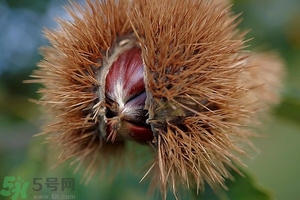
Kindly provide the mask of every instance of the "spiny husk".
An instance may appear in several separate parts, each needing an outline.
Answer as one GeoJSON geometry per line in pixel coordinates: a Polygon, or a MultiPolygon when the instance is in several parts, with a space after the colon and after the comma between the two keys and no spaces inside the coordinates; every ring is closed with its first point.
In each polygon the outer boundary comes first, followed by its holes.
{"type": "Polygon", "coordinates": [[[251,99],[250,91],[243,82],[243,74],[247,67],[246,62],[247,56],[243,51],[243,33],[236,32],[235,16],[231,16],[228,6],[224,4],[211,3],[204,1],[186,1],[184,7],[179,3],[172,4],[170,0],[163,3],[155,1],[143,4],[144,13],[137,11],[135,17],[141,21],[136,29],[142,44],[147,76],[148,91],[153,98],[149,106],[150,122],[158,138],[158,156],[159,178],[164,192],[168,184],[172,185],[174,192],[178,183],[189,186],[190,182],[195,182],[198,188],[204,187],[204,180],[213,187],[217,184],[223,185],[224,179],[230,177],[226,167],[233,167],[232,161],[237,159],[231,151],[244,152],[237,143],[241,142],[248,143],[247,136],[251,135],[245,127],[256,109],[255,100],[251,99]],[[169,109],[167,113],[160,112],[169,109]]]}
{"type": "Polygon", "coordinates": [[[244,81],[252,91],[253,95],[259,100],[259,102],[263,104],[264,110],[270,108],[270,106],[280,103],[280,95],[279,95],[283,88],[282,81],[285,77],[284,67],[283,69],[284,64],[278,53],[274,52],[263,52],[265,53],[259,52],[261,53],[253,53],[247,61],[249,66],[246,71],[248,79],[244,81]]]}
{"type": "Polygon", "coordinates": [[[97,120],[95,114],[100,114],[104,115],[105,112],[99,103],[99,91],[102,87],[97,79],[97,73],[102,67],[103,63],[107,61],[109,55],[113,53],[111,48],[118,38],[116,37],[126,36],[133,31],[126,13],[127,1],[119,1],[119,4],[109,1],[105,3],[88,1],[86,7],[82,7],[78,4],[74,3],[71,7],[65,7],[74,21],[57,20],[60,25],[60,29],[56,30],[45,30],[45,34],[50,43],[50,46],[41,48],[44,59],[38,64],[39,68],[32,77],[38,79],[32,82],[37,82],[43,84],[45,88],[38,90],[42,95],[40,102],[46,113],[53,117],[45,127],[42,134],[46,135],[48,141],[52,141],[58,146],[62,148],[62,152],[59,158],[59,163],[69,159],[74,159],[73,164],[78,163],[78,167],[84,163],[88,165],[86,176],[90,178],[94,174],[94,170],[106,170],[113,160],[121,162],[124,158],[124,141],[111,143],[102,138],[103,133],[100,132],[101,122],[97,120]]]}
{"type": "MultiPolygon", "coordinates": [[[[59,30],[44,31],[51,45],[42,49],[44,58],[34,76],[45,88],[40,90],[42,97],[40,102],[54,118],[45,128],[43,133],[63,148],[61,159],[77,158],[78,161],[104,167],[115,155],[120,156],[125,146],[123,141],[115,143],[108,142],[102,138],[103,133],[100,132],[98,119],[95,115],[105,115],[105,108],[99,109],[99,88],[103,87],[98,79],[97,74],[114,51],[114,46],[123,39],[133,36],[140,44],[145,67],[145,78],[147,95],[146,108],[149,112],[149,121],[156,139],[157,155],[153,180],[157,180],[164,197],[169,185],[175,194],[177,186],[194,184],[201,190],[206,182],[213,187],[224,184],[224,178],[230,178],[228,167],[236,169],[233,162],[239,161],[234,152],[244,154],[243,145],[251,145],[248,138],[252,133],[247,127],[257,122],[257,113],[263,105],[257,101],[273,103],[261,95],[257,88],[264,83],[263,74],[268,71],[267,67],[257,66],[249,53],[244,50],[244,33],[237,30],[237,16],[232,15],[229,6],[222,1],[175,0],[97,1],[93,2],[88,0],[85,7],[75,4],[67,9],[74,21],[57,20],[61,26],[59,30]],[[256,73],[260,77],[259,81],[251,82],[256,73]],[[254,65],[256,70],[250,70],[254,65]]],[[[280,83],[278,76],[282,64],[273,64],[275,71],[269,81],[280,83]]],[[[271,84],[264,89],[264,94],[277,98],[277,94],[271,84]]]]}

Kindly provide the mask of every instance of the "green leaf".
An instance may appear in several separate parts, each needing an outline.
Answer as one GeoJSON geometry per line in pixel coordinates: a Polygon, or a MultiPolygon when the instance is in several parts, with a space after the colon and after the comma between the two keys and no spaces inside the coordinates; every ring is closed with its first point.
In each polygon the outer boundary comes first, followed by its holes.
{"type": "Polygon", "coordinates": [[[298,123],[300,119],[300,90],[296,90],[289,89],[284,96],[284,100],[283,98],[281,105],[276,109],[276,114],[283,117],[298,123]]]}
{"type": "Polygon", "coordinates": [[[242,200],[269,200],[274,199],[269,192],[264,189],[264,188],[257,186],[257,185],[253,177],[247,172],[243,169],[238,169],[244,174],[244,178],[241,175],[234,171],[231,172],[234,178],[234,181],[228,180],[226,181],[226,185],[228,188],[227,192],[224,190],[220,192],[216,193],[208,186],[205,188],[205,192],[200,195],[195,197],[194,199],[207,200],[242,200]]]}

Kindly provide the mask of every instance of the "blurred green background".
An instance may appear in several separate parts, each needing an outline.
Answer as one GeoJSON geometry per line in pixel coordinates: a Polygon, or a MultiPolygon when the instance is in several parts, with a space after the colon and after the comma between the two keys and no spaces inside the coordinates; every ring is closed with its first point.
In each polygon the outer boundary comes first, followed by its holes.
{"type": "MultiPolygon", "coordinates": [[[[41,57],[38,52],[38,47],[47,43],[42,34],[42,27],[55,28],[56,24],[52,19],[57,16],[68,18],[61,6],[66,4],[67,0],[0,0],[0,158],[0,191],[5,176],[21,176],[23,180],[32,183],[33,178],[42,178],[43,185],[47,177],[69,178],[74,177],[76,184],[75,190],[66,194],[75,194],[77,199],[159,199],[159,196],[151,197],[146,197],[148,182],[139,183],[142,174],[134,173],[135,169],[124,167],[124,173],[118,175],[115,181],[111,181],[106,178],[98,182],[94,180],[87,186],[80,184],[80,175],[75,175],[63,165],[52,171],[48,168],[55,160],[53,153],[49,156],[47,146],[42,144],[43,138],[33,138],[32,136],[39,132],[39,128],[43,123],[39,108],[34,104],[28,101],[29,97],[37,100],[38,96],[35,92],[39,86],[30,84],[23,84],[22,81],[27,79],[41,57]]],[[[233,7],[235,13],[242,13],[243,22],[239,26],[244,29],[252,29],[246,38],[255,38],[249,42],[250,49],[269,50],[277,50],[285,60],[287,76],[283,93],[283,102],[273,110],[273,115],[264,132],[268,136],[253,140],[261,152],[252,154],[254,159],[245,161],[248,166],[248,170],[256,180],[256,184],[270,191],[274,199],[285,200],[300,200],[300,85],[300,0],[235,0],[233,7]]],[[[34,194],[52,194],[45,186],[42,191],[34,194]]],[[[0,199],[11,199],[12,196],[5,198],[0,194],[0,199]]],[[[62,196],[61,189],[54,193],[62,196]]],[[[33,199],[31,193],[26,199],[33,199]]]]}

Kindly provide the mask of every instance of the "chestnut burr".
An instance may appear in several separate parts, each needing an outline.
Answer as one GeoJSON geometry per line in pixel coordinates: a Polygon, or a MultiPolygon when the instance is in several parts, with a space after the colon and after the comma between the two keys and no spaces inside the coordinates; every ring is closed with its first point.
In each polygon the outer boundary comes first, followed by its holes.
{"type": "Polygon", "coordinates": [[[39,102],[45,109],[45,114],[53,116],[42,131],[48,140],[61,147],[60,162],[70,159],[88,164],[87,170],[93,174],[93,169],[106,171],[112,161],[127,158],[124,154],[126,147],[125,143],[129,140],[151,147],[154,163],[147,173],[166,199],[166,192],[170,188],[176,196],[177,187],[189,187],[193,183],[199,191],[203,189],[205,182],[213,188],[221,186],[225,187],[224,179],[231,177],[228,167],[237,170],[236,164],[241,162],[237,155],[247,155],[246,148],[253,145],[248,138],[256,134],[249,127],[256,126],[260,116],[268,112],[269,106],[280,102],[278,89],[281,85],[283,66],[281,61],[277,56],[257,55],[245,50],[245,32],[238,30],[238,17],[232,13],[227,1],[215,0],[163,0],[138,0],[132,1],[124,0],[88,1],[84,6],[74,3],[66,8],[72,21],[58,20],[60,28],[53,30],[45,30],[45,34],[51,45],[42,48],[43,60],[38,64],[38,68],[33,75],[35,81],[45,87],[39,90],[42,96],[39,102]]]}

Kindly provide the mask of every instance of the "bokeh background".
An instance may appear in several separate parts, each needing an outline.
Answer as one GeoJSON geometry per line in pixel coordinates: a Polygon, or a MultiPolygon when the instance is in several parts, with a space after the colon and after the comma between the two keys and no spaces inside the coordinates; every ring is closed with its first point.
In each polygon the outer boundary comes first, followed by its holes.
{"type": "MultiPolygon", "coordinates": [[[[27,99],[38,99],[36,91],[39,86],[31,84],[24,84],[22,80],[28,80],[31,72],[36,68],[36,64],[41,58],[37,49],[42,45],[47,44],[42,32],[43,27],[53,28],[57,26],[53,18],[58,16],[64,18],[68,18],[61,5],[67,4],[67,0],[0,0],[0,159],[0,191],[5,176],[21,176],[24,181],[32,182],[33,178],[42,177],[44,185],[46,177],[74,177],[76,181],[76,189],[68,194],[75,194],[77,199],[158,199],[159,197],[146,197],[148,181],[138,184],[141,174],[134,173],[135,169],[124,166],[124,174],[117,176],[115,182],[105,178],[99,182],[92,180],[88,186],[80,184],[80,176],[75,175],[63,165],[51,171],[48,166],[55,161],[55,153],[49,155],[48,145],[42,144],[43,138],[32,136],[38,133],[43,121],[38,106],[27,99]]],[[[247,170],[254,178],[257,185],[271,192],[274,199],[285,200],[300,200],[300,0],[235,0],[233,7],[235,13],[243,13],[240,28],[252,30],[246,38],[253,38],[249,43],[250,49],[261,50],[274,50],[280,53],[286,64],[286,78],[284,86],[282,103],[272,110],[272,117],[270,121],[266,122],[265,137],[254,139],[254,143],[261,151],[253,154],[254,159],[245,161],[248,166],[247,170]]],[[[49,194],[49,190],[46,189],[37,194],[49,194]]],[[[54,193],[61,194],[61,189],[54,193]]],[[[5,198],[0,195],[0,200],[5,198]]],[[[32,199],[31,195],[26,199],[32,199]]]]}

